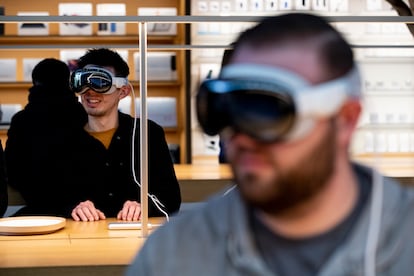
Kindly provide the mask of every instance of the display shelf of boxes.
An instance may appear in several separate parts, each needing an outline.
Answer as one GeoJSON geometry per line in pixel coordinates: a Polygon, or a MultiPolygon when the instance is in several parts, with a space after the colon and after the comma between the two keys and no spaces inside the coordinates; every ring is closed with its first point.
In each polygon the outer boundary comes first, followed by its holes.
{"type": "MultiPolygon", "coordinates": [[[[60,59],[68,63],[69,67],[74,66],[73,62],[89,48],[108,47],[117,50],[130,66],[130,74],[129,79],[135,90],[137,113],[139,115],[139,88],[140,84],[139,75],[139,38],[138,21],[134,22],[100,22],[96,20],[89,22],[27,22],[23,21],[0,23],[0,107],[15,106],[14,112],[24,107],[27,102],[28,90],[31,85],[31,72],[34,66],[43,58],[52,57],[60,59]]],[[[167,142],[179,150],[180,159],[175,162],[187,163],[186,106],[186,94],[185,79],[186,65],[184,51],[170,50],[169,45],[183,44],[185,40],[185,34],[184,25],[172,23],[155,23],[147,23],[148,77],[147,85],[148,117],[162,125],[166,133],[167,142]]],[[[82,16],[112,16],[116,17],[129,16],[184,15],[185,9],[185,0],[155,0],[150,2],[141,0],[136,1],[128,0],[121,2],[92,0],[83,2],[61,0],[41,1],[35,5],[27,5],[27,1],[21,0],[0,3],[0,12],[7,16],[82,16]]],[[[129,98],[121,103],[121,110],[133,114],[133,100],[129,98]]],[[[0,137],[4,145],[7,136],[7,121],[2,120],[1,124],[0,137]]]]}
{"type": "MultiPolygon", "coordinates": [[[[306,1],[237,0],[213,1],[209,0],[192,0],[191,15],[237,16],[244,15],[253,15],[266,16],[291,12],[308,12],[333,18],[332,24],[342,32],[352,45],[357,62],[362,74],[364,111],[358,124],[356,133],[351,146],[351,155],[357,160],[371,164],[381,160],[382,164],[393,164],[397,166],[414,167],[414,38],[409,32],[404,22],[391,23],[387,21],[372,22],[369,17],[377,16],[384,19],[388,17],[398,18],[397,14],[386,1],[357,0],[341,1],[327,1],[312,0],[306,1]],[[362,19],[355,22],[345,20],[341,22],[341,17],[345,19],[350,17],[362,19]]],[[[215,77],[219,72],[224,48],[232,43],[239,33],[253,24],[252,22],[243,22],[219,23],[214,22],[207,24],[193,24],[192,31],[192,43],[199,45],[223,45],[219,48],[192,50],[192,89],[196,90],[197,85],[207,77],[215,77]]],[[[210,137],[202,134],[197,122],[193,120],[191,126],[193,144],[192,149],[194,157],[205,156],[209,158],[218,154],[218,136],[210,137]]],[[[407,174],[413,174],[414,170],[410,170],[407,174]]],[[[194,113],[194,103],[192,109],[194,113]]]]}

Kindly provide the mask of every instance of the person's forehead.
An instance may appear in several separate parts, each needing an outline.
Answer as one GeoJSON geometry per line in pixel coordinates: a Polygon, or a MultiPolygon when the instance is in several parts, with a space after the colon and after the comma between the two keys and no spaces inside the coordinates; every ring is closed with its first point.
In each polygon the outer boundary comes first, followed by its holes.
{"type": "Polygon", "coordinates": [[[326,81],[326,74],[325,69],[318,51],[307,49],[305,46],[299,45],[292,47],[285,46],[287,47],[263,49],[258,50],[251,47],[243,47],[239,49],[234,53],[230,62],[231,64],[240,63],[248,63],[273,66],[283,68],[298,74],[311,83],[318,83],[326,81]]]}

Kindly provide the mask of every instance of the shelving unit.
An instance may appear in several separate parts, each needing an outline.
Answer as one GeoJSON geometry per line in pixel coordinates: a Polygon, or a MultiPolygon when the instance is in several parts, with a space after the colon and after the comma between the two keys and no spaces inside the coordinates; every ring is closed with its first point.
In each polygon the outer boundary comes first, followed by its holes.
{"type": "MultiPolygon", "coordinates": [[[[139,97],[139,89],[140,83],[135,73],[135,67],[134,54],[139,52],[139,37],[138,22],[125,22],[125,35],[98,35],[98,22],[92,21],[92,35],[61,35],[58,22],[48,23],[49,35],[18,35],[18,24],[12,22],[4,23],[4,34],[0,36],[0,59],[9,58],[16,59],[16,81],[0,81],[0,104],[20,104],[23,108],[27,102],[28,90],[31,86],[30,80],[24,79],[23,59],[42,59],[48,57],[61,58],[61,50],[79,50],[84,51],[90,48],[101,47],[106,47],[118,50],[126,51],[126,60],[130,67],[130,74],[129,79],[135,90],[135,96],[139,97]]],[[[163,97],[174,98],[176,103],[176,126],[164,127],[168,144],[178,144],[180,151],[180,163],[188,162],[187,157],[186,94],[186,85],[185,78],[186,68],[185,55],[183,51],[168,48],[169,45],[185,44],[185,33],[184,26],[177,24],[176,29],[176,34],[166,35],[147,35],[148,52],[152,51],[163,52],[161,51],[176,52],[176,65],[177,76],[176,80],[148,81],[147,86],[148,90],[147,97],[163,97]]],[[[60,3],[80,3],[76,1],[55,0],[39,2],[34,5],[27,5],[27,1],[21,0],[15,0],[0,4],[5,10],[5,15],[15,16],[20,12],[32,12],[47,11],[50,16],[59,16],[58,8],[60,3]]],[[[185,0],[155,0],[150,2],[141,0],[135,1],[127,0],[123,2],[126,8],[126,16],[138,16],[138,8],[146,7],[157,8],[176,8],[178,15],[185,15],[185,0]]],[[[91,0],[93,15],[96,15],[96,8],[98,4],[107,3],[114,3],[114,1],[104,0],[91,0]]],[[[7,138],[7,126],[0,130],[0,137],[4,143],[7,138]]]]}
{"type": "MultiPolygon", "coordinates": [[[[384,1],[377,7],[378,1],[361,1],[357,0],[341,1],[275,1],[275,3],[288,2],[291,8],[283,11],[279,6],[273,10],[267,6],[271,0],[267,1],[256,0],[248,1],[238,0],[232,1],[192,0],[191,14],[197,16],[209,15],[222,16],[239,16],[251,14],[265,16],[290,12],[308,12],[326,16],[344,35],[353,47],[356,59],[362,73],[363,81],[364,109],[352,144],[350,153],[354,159],[370,164],[380,159],[382,165],[387,164],[394,166],[403,162],[408,166],[414,166],[414,40],[404,23],[413,21],[407,17],[405,21],[392,10],[390,5],[384,1]],[[314,9],[315,2],[329,3],[326,9],[314,9]],[[329,5],[336,3],[346,3],[346,8],[336,9],[329,5]],[[295,9],[298,3],[308,2],[307,8],[295,9]],[[260,3],[252,6],[251,3],[260,3]]],[[[207,45],[229,45],[236,37],[240,31],[250,26],[251,22],[224,24],[213,23],[207,24],[193,24],[192,33],[192,43],[207,45]]],[[[192,84],[191,88],[195,90],[197,86],[206,76],[208,71],[214,78],[219,72],[224,47],[215,49],[197,49],[192,51],[192,84]]],[[[201,132],[197,123],[194,119],[191,126],[193,145],[193,155],[215,157],[218,153],[218,137],[208,137],[201,132]]]]}

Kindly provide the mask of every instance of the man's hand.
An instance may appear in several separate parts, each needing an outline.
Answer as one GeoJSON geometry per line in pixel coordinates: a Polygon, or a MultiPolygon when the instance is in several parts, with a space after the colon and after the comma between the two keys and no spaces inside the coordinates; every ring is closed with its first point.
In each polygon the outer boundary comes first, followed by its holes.
{"type": "Polygon", "coordinates": [[[136,221],[140,219],[141,215],[141,204],[136,201],[126,201],[123,206],[122,210],[118,213],[117,218],[117,219],[121,220],[132,221],[136,221]]]}
{"type": "Polygon", "coordinates": [[[102,212],[98,209],[96,209],[92,201],[87,200],[78,204],[73,210],[71,214],[73,219],[76,221],[97,221],[106,218],[103,212],[102,212]]]}

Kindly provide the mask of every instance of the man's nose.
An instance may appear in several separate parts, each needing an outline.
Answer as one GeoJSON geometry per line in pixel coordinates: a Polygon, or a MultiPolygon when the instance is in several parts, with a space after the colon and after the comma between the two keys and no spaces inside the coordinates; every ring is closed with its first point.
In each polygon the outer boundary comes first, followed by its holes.
{"type": "Polygon", "coordinates": [[[99,93],[90,88],[84,92],[83,95],[89,96],[91,95],[95,95],[99,94],[99,93]]]}

